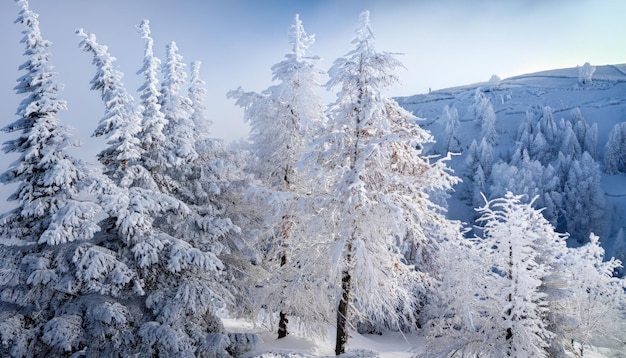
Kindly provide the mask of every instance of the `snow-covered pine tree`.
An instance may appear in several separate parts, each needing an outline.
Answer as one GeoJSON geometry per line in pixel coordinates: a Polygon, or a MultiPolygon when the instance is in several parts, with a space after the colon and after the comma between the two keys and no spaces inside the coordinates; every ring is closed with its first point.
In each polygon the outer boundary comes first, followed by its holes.
{"type": "Polygon", "coordinates": [[[604,165],[603,170],[608,174],[614,175],[620,172],[626,172],[626,122],[617,123],[611,130],[604,150],[604,165]]]}
{"type": "Polygon", "coordinates": [[[263,284],[259,305],[265,307],[271,313],[280,311],[280,318],[278,335],[280,339],[288,334],[286,314],[296,314],[301,308],[296,306],[297,301],[289,298],[294,294],[286,289],[285,277],[290,274],[280,272],[281,268],[292,270],[292,266],[284,267],[290,255],[293,227],[299,222],[298,200],[303,188],[302,180],[296,168],[311,132],[324,123],[325,113],[318,94],[322,72],[314,64],[319,58],[311,54],[309,48],[314,43],[315,37],[306,33],[297,13],[289,30],[289,42],[291,49],[284,59],[272,67],[273,80],[281,82],[259,93],[244,93],[241,89],[229,92],[229,96],[237,99],[236,104],[244,108],[246,121],[252,126],[249,138],[252,143],[251,150],[257,159],[252,171],[260,179],[262,187],[253,189],[250,196],[259,200],[258,204],[264,206],[271,202],[264,219],[270,229],[266,238],[259,243],[265,250],[266,264],[269,271],[273,273],[272,278],[263,284]]]}
{"type": "Polygon", "coordinates": [[[108,146],[98,154],[98,161],[104,165],[104,173],[116,183],[122,178],[129,163],[134,163],[141,158],[143,150],[137,137],[141,129],[141,117],[135,106],[134,99],[127,91],[122,82],[123,74],[115,66],[115,58],[109,54],[107,47],[98,43],[94,34],[88,34],[82,28],[75,32],[81,39],[79,46],[82,50],[93,54],[93,63],[98,71],[91,81],[91,89],[102,92],[102,99],[105,105],[105,113],[93,135],[106,137],[108,146]]]}
{"type": "MultiPolygon", "coordinates": [[[[408,329],[415,326],[416,308],[420,306],[419,298],[434,278],[436,262],[416,262],[415,266],[406,264],[399,243],[418,246],[425,258],[436,258],[437,240],[443,236],[456,235],[436,205],[430,201],[428,192],[449,189],[458,180],[450,175],[444,160],[432,162],[421,153],[424,144],[433,140],[430,134],[415,124],[416,118],[381,92],[398,80],[394,72],[401,64],[392,54],[377,52],[374,46],[374,37],[370,27],[369,12],[363,11],[354,41],[355,49],[336,61],[330,70],[329,88],[340,87],[336,101],[330,108],[329,127],[322,136],[315,141],[304,163],[320,176],[317,181],[323,187],[316,192],[323,196],[325,188],[329,190],[329,199],[315,217],[326,216],[328,232],[310,234],[316,241],[301,249],[294,261],[306,272],[315,272],[316,280],[322,280],[333,290],[322,297],[332,298],[330,304],[335,304],[337,326],[336,355],[345,352],[349,323],[365,322],[375,329],[408,329]],[[320,260],[310,263],[309,256],[320,260]]],[[[301,286],[316,286],[309,282],[301,282],[301,286]]]]}
{"type": "Polygon", "coordinates": [[[568,265],[566,271],[570,292],[569,296],[554,309],[563,319],[556,323],[561,333],[560,342],[566,349],[576,356],[584,357],[588,345],[592,344],[613,349],[615,353],[623,352],[623,344],[626,334],[624,330],[626,319],[623,309],[626,302],[625,283],[623,278],[614,277],[615,270],[621,267],[621,262],[613,258],[606,260],[604,250],[600,245],[598,236],[591,234],[588,243],[580,247],[570,249],[566,259],[568,265]]]}
{"type": "Polygon", "coordinates": [[[493,179],[493,183],[489,192],[492,197],[504,197],[508,191],[521,195],[526,195],[529,197],[542,196],[543,168],[538,160],[532,160],[525,150],[516,165],[511,165],[501,162],[494,165],[492,175],[493,179]]]}
{"type": "Polygon", "coordinates": [[[546,165],[554,159],[561,145],[561,138],[558,125],[554,120],[551,108],[547,106],[543,107],[539,106],[531,106],[527,109],[525,118],[518,128],[516,140],[516,149],[510,164],[517,165],[524,151],[529,155],[531,160],[539,160],[542,165],[546,165]]]}
{"type": "Polygon", "coordinates": [[[494,145],[497,139],[496,124],[496,115],[491,102],[489,98],[484,94],[480,88],[477,88],[475,94],[474,99],[473,110],[476,121],[478,122],[481,128],[481,137],[486,139],[490,144],[494,145]]]}
{"type": "MultiPolygon", "coordinates": [[[[140,354],[145,355],[183,356],[207,354],[212,351],[217,354],[226,354],[224,350],[228,343],[220,322],[215,315],[215,310],[230,300],[231,296],[222,284],[224,264],[216,257],[224,247],[218,242],[199,241],[193,236],[186,236],[176,229],[185,217],[195,217],[189,207],[176,198],[161,192],[151,173],[143,165],[142,158],[126,158],[119,155],[115,157],[100,156],[100,160],[110,158],[107,167],[126,168],[120,177],[110,177],[111,181],[104,183],[100,197],[111,219],[101,240],[123,257],[134,273],[134,291],[126,291],[128,308],[133,314],[134,339],[118,349],[117,354],[124,355],[140,354]]],[[[118,80],[121,76],[99,76],[98,74],[111,70],[111,59],[105,47],[97,43],[94,36],[80,31],[82,48],[93,53],[97,74],[93,82],[93,89],[100,90],[105,103],[105,114],[98,128],[106,127],[102,132],[109,143],[119,144],[123,138],[118,134],[134,121],[138,113],[130,109],[132,100],[130,96],[123,96],[128,110],[116,112],[120,120],[110,121],[112,111],[110,99],[126,91],[118,80]],[[112,81],[108,85],[104,78],[112,81]]],[[[198,223],[217,236],[223,235],[224,228],[207,221],[198,223]]]]}
{"type": "Polygon", "coordinates": [[[474,139],[471,143],[467,151],[464,152],[465,158],[465,166],[463,172],[463,192],[464,198],[471,202],[472,202],[474,195],[474,190],[473,186],[474,180],[474,176],[480,163],[479,157],[479,153],[478,142],[474,139]]]}
{"type": "Polygon", "coordinates": [[[510,192],[478,209],[484,237],[467,241],[466,247],[458,246],[447,249],[445,255],[459,262],[452,270],[452,275],[441,279],[442,291],[429,307],[440,310],[440,315],[429,322],[426,335],[428,348],[425,357],[455,356],[517,357],[526,356],[548,357],[551,343],[562,340],[552,330],[558,322],[551,320],[557,316],[548,312],[548,308],[556,307],[556,302],[562,302],[566,298],[569,281],[565,274],[567,263],[566,236],[557,233],[551,224],[544,219],[539,210],[533,208],[532,202],[522,203],[522,196],[514,196],[510,192]]]}
{"type": "Polygon", "coordinates": [[[428,312],[429,319],[423,326],[423,330],[425,342],[425,351],[417,357],[472,357],[488,350],[485,346],[488,342],[483,331],[483,325],[486,318],[480,313],[485,312],[486,301],[482,299],[485,295],[484,279],[485,275],[478,246],[472,240],[468,239],[462,241],[461,245],[443,242],[441,248],[440,255],[442,262],[454,262],[454,265],[448,265],[445,275],[442,275],[434,287],[435,294],[430,296],[424,310],[428,312]]]}
{"type": "Polygon", "coordinates": [[[581,144],[578,139],[573,129],[572,123],[568,121],[565,121],[562,127],[562,140],[560,148],[560,152],[567,156],[571,157],[575,160],[579,160],[583,152],[581,144]]]}
{"type": "MultiPolygon", "coordinates": [[[[204,103],[204,99],[207,92],[205,87],[206,83],[200,76],[201,61],[196,60],[191,63],[191,71],[187,97],[190,101],[191,117],[195,130],[193,133],[196,145],[197,146],[204,139],[210,136],[210,127],[212,123],[206,116],[206,107],[204,103]]],[[[200,151],[196,146],[196,152],[200,151]]]]}
{"type": "Polygon", "coordinates": [[[573,160],[566,178],[564,181],[563,201],[563,207],[567,230],[571,237],[581,243],[585,243],[591,232],[602,233],[604,225],[603,221],[605,205],[604,193],[600,185],[600,175],[599,166],[595,160],[585,151],[580,160],[573,160]]]}
{"type": "Polygon", "coordinates": [[[495,159],[495,155],[493,146],[487,139],[483,137],[478,145],[475,139],[473,140],[466,154],[464,174],[465,174],[464,185],[466,191],[466,195],[473,208],[482,204],[482,194],[490,195],[491,174],[495,159]]]}
{"type": "Polygon", "coordinates": [[[253,145],[252,150],[260,160],[255,171],[261,180],[271,187],[280,188],[290,187],[289,181],[295,181],[295,166],[306,143],[306,135],[324,119],[324,108],[317,92],[320,87],[320,79],[323,72],[314,66],[319,57],[310,54],[309,47],[314,43],[315,37],[306,33],[297,14],[289,33],[289,40],[292,50],[286,55],[286,59],[272,66],[273,79],[281,82],[260,93],[244,92],[240,89],[229,92],[228,96],[237,100],[236,104],[245,109],[245,120],[251,124],[249,138],[253,145]]]}
{"type": "Polygon", "coordinates": [[[222,283],[233,297],[235,304],[228,307],[232,314],[248,313],[252,310],[248,289],[255,270],[251,262],[258,262],[257,252],[253,249],[258,227],[257,223],[259,209],[243,201],[243,194],[253,181],[251,175],[245,172],[246,165],[251,161],[249,153],[245,150],[233,147],[228,148],[222,139],[211,137],[211,121],[206,117],[204,99],[206,92],[205,83],[200,76],[200,61],[193,61],[191,67],[191,74],[187,98],[190,108],[188,125],[193,126],[192,138],[197,159],[173,168],[179,177],[176,189],[173,194],[188,205],[192,210],[192,214],[182,223],[177,225],[178,232],[206,250],[221,250],[218,256],[225,264],[226,275],[222,283]]]}
{"type": "Polygon", "coordinates": [[[597,123],[594,123],[591,127],[587,122],[583,116],[579,108],[577,107],[571,111],[571,116],[570,121],[572,124],[572,128],[581,147],[581,152],[588,152],[594,160],[597,158],[596,151],[597,153],[597,140],[598,132],[597,123]]]}
{"type": "Polygon", "coordinates": [[[18,202],[17,208],[2,215],[0,225],[0,336],[2,343],[0,355],[16,357],[63,356],[88,348],[105,355],[113,356],[115,349],[133,339],[128,330],[129,313],[115,298],[132,281],[133,273],[113,252],[95,244],[94,236],[100,229],[97,222],[105,216],[100,206],[88,200],[84,193],[102,175],[67,154],[67,148],[73,145],[69,130],[58,119],[58,113],[66,108],[66,102],[58,96],[62,86],[56,80],[50,60],[50,42],[43,38],[39,28],[38,15],[30,10],[27,0],[21,0],[16,3],[21,9],[16,22],[25,26],[23,40],[27,61],[19,68],[26,71],[16,88],[17,94],[26,94],[17,111],[19,119],[3,129],[9,132],[22,131],[19,137],[4,144],[5,152],[18,154],[19,158],[1,177],[2,183],[18,183],[18,190],[9,198],[18,202]]]}
{"type": "MultiPolygon", "coordinates": [[[[560,140],[559,136],[560,134],[558,126],[554,119],[553,110],[548,106],[544,106],[546,107],[541,108],[541,115],[538,120],[537,127],[537,133],[541,132],[549,145],[553,148],[550,152],[555,153],[560,144],[560,140]]],[[[538,112],[539,108],[536,109],[538,112]]]]}
{"type": "Polygon", "coordinates": [[[459,121],[459,117],[457,109],[454,106],[450,107],[446,105],[443,109],[443,113],[442,118],[444,122],[445,126],[445,133],[444,146],[445,152],[449,152],[458,153],[461,151],[461,147],[459,135],[458,131],[460,126],[459,121]]]}
{"type": "Polygon", "coordinates": [[[488,202],[484,207],[477,209],[481,216],[478,221],[482,223],[483,237],[480,243],[484,256],[484,266],[486,294],[482,299],[487,301],[489,309],[483,316],[490,322],[484,322],[483,331],[488,338],[485,343],[486,353],[491,356],[528,356],[547,357],[546,350],[553,335],[548,329],[544,317],[547,312],[548,294],[542,291],[542,285],[552,273],[552,265],[543,256],[550,245],[560,244],[564,248],[564,238],[555,231],[538,210],[532,208],[532,203],[521,203],[522,196],[515,196],[509,192],[502,198],[498,198],[488,202]]]}
{"type": "MultiPolygon", "coordinates": [[[[161,88],[160,109],[168,123],[164,127],[163,133],[171,144],[171,149],[168,155],[168,160],[174,168],[178,169],[198,158],[198,155],[195,149],[194,134],[194,123],[191,117],[193,111],[191,100],[182,94],[182,86],[186,85],[186,74],[184,70],[185,65],[182,61],[182,57],[179,53],[176,43],[172,41],[166,47],[166,60],[163,66],[163,79],[161,88]]],[[[178,173],[172,173],[171,177],[177,178],[182,181],[184,179],[179,177],[178,173]]]]}
{"type": "Polygon", "coordinates": [[[141,160],[143,166],[151,172],[153,176],[158,179],[160,188],[169,185],[164,178],[160,178],[163,172],[171,166],[168,160],[168,151],[172,148],[168,142],[168,138],[164,135],[163,131],[167,123],[167,119],[161,110],[161,106],[159,101],[161,97],[161,87],[158,77],[161,61],[154,55],[153,44],[154,42],[152,38],[148,20],[143,20],[138,27],[139,32],[146,43],[145,43],[143,66],[137,73],[144,76],[144,82],[138,90],[140,91],[140,102],[142,110],[142,118],[141,131],[139,134],[139,138],[143,151],[141,160]]]}

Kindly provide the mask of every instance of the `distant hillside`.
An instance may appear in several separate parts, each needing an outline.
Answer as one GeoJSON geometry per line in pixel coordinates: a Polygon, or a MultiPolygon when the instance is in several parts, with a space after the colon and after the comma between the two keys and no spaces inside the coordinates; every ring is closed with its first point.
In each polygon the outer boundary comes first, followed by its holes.
{"type": "MultiPolygon", "coordinates": [[[[431,93],[395,99],[404,107],[422,119],[422,126],[430,131],[439,142],[429,149],[433,153],[443,154],[442,143],[445,136],[445,124],[443,118],[443,106],[455,107],[458,112],[461,155],[453,158],[451,165],[457,175],[463,177],[468,149],[473,139],[480,143],[480,126],[474,117],[473,107],[476,90],[480,89],[490,100],[496,115],[496,128],[498,135],[495,147],[496,161],[509,161],[515,149],[516,136],[520,123],[524,121],[528,109],[532,106],[550,106],[556,121],[570,118],[574,109],[578,107],[589,126],[597,125],[597,145],[595,158],[602,168],[604,150],[610,130],[618,123],[626,121],[626,64],[616,65],[597,66],[591,83],[584,85],[578,82],[578,68],[570,68],[545,71],[499,80],[433,91],[431,93]]],[[[609,254],[613,253],[615,244],[613,240],[621,229],[626,229],[626,175],[622,173],[617,175],[607,175],[602,172],[602,189],[605,194],[606,207],[604,213],[602,240],[609,254]]],[[[449,201],[450,217],[471,223],[473,209],[467,199],[462,200],[461,189],[457,191],[449,201]]]]}

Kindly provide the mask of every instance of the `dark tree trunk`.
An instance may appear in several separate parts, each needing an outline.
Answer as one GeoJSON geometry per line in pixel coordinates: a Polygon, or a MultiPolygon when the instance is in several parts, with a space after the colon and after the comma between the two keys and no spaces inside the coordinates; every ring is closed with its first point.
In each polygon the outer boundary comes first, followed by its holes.
{"type": "Polygon", "coordinates": [[[337,317],[337,324],[336,345],[335,352],[337,356],[345,353],[345,347],[348,339],[347,320],[349,296],[351,287],[351,276],[348,270],[342,272],[342,296],[338,306],[337,317]]]}
{"type": "Polygon", "coordinates": [[[287,326],[288,322],[287,315],[283,312],[282,311],[279,313],[280,317],[278,328],[278,339],[286,337],[288,334],[287,326]]]}
{"type": "MultiPolygon", "coordinates": [[[[282,310],[279,314],[280,319],[279,317],[278,332],[278,339],[286,337],[288,334],[287,326],[288,322],[287,315],[282,310]]],[[[284,266],[286,263],[286,254],[283,254],[281,258],[281,264],[279,265],[284,266]]]]}

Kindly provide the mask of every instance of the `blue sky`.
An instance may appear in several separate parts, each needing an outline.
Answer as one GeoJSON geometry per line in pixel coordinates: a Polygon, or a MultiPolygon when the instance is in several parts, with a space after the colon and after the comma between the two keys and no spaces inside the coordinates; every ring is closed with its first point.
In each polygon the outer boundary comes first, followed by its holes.
{"type": "MultiPolygon", "coordinates": [[[[407,68],[399,73],[403,82],[389,91],[390,96],[410,95],[443,88],[488,80],[494,74],[505,77],[539,70],[580,65],[587,61],[597,65],[626,62],[626,1],[616,0],[525,1],[519,0],[364,1],[340,0],[117,0],[97,1],[75,0],[30,0],[31,9],[39,13],[43,36],[53,42],[52,53],[59,80],[66,86],[63,95],[69,102],[69,111],[60,115],[62,120],[76,127],[83,142],[88,144],[81,152],[88,160],[101,149],[91,135],[102,114],[102,106],[97,93],[88,90],[94,71],[90,56],[78,49],[74,29],[81,27],[96,34],[100,42],[107,45],[117,61],[129,91],[135,95],[141,79],[135,74],[142,64],[143,42],[134,28],[143,18],[150,20],[157,55],[163,58],[165,45],[170,41],[176,41],[185,61],[199,60],[203,62],[202,75],[208,86],[207,104],[209,118],[214,121],[213,134],[227,140],[245,137],[248,131],[242,120],[242,112],[224,94],[240,85],[246,90],[260,91],[271,85],[271,67],[288,52],[287,31],[295,14],[299,13],[307,32],[316,34],[317,42],[310,50],[324,59],[318,65],[326,71],[334,60],[352,49],[351,42],[360,11],[368,8],[379,50],[403,53],[399,58],[407,68]]],[[[3,51],[0,67],[0,116],[3,125],[12,121],[20,98],[13,92],[18,66],[24,62],[20,25],[13,24],[19,8],[10,0],[0,2],[0,45],[3,51]]],[[[0,158],[3,169],[9,162],[0,158]]],[[[333,94],[324,94],[330,102],[333,94]]]]}

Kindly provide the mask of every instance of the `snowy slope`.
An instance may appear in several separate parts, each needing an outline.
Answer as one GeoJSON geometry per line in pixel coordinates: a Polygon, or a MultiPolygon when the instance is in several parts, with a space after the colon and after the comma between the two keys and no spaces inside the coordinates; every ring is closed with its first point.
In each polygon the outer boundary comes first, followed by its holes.
{"type": "MultiPolygon", "coordinates": [[[[507,158],[514,150],[514,141],[519,123],[525,118],[526,110],[532,105],[548,106],[552,108],[555,120],[570,118],[572,110],[578,107],[589,125],[598,124],[598,162],[602,164],[602,157],[609,132],[615,124],[626,120],[626,64],[616,65],[597,66],[590,84],[583,85],[578,82],[578,68],[569,68],[546,71],[499,80],[434,91],[432,93],[399,98],[396,99],[403,107],[423,119],[422,126],[430,131],[440,143],[444,133],[444,123],[441,119],[443,106],[455,106],[459,114],[460,126],[459,130],[462,149],[466,151],[473,139],[480,141],[480,129],[473,117],[472,106],[476,89],[480,88],[489,97],[496,113],[498,138],[496,148],[496,155],[501,158],[507,158]]],[[[626,226],[626,175],[609,176],[603,173],[602,188],[605,192],[606,206],[605,215],[607,219],[604,232],[600,233],[608,255],[612,255],[612,239],[620,228],[626,226]]],[[[458,201],[458,193],[449,202],[450,217],[467,221],[473,210],[466,203],[458,201]]],[[[463,172],[465,157],[463,153],[452,160],[451,165],[459,175],[463,172]]],[[[430,150],[438,152],[437,144],[430,150]]]]}

